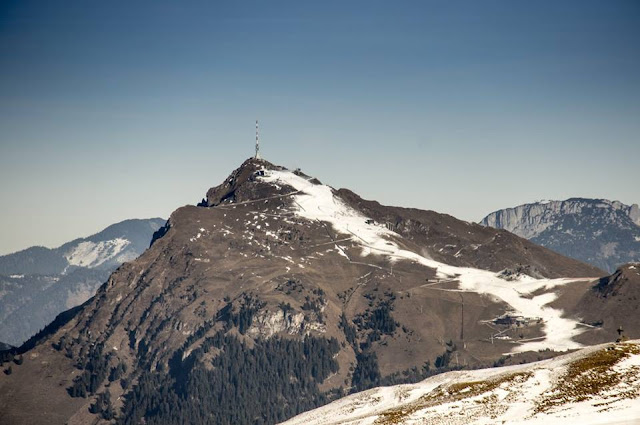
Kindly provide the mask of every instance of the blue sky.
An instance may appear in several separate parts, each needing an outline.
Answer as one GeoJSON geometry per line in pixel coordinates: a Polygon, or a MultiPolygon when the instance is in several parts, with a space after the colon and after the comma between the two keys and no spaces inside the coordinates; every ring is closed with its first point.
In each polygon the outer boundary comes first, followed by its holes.
{"type": "Polygon", "coordinates": [[[318,2],[34,1],[2,1],[0,18],[0,255],[33,245],[55,246],[125,218],[167,216],[179,206],[199,201],[209,187],[216,185],[253,152],[254,119],[260,119],[264,158],[276,163],[301,169],[336,187],[347,187],[367,198],[390,204],[430,209],[475,221],[494,210],[546,198],[563,199],[574,196],[614,198],[628,204],[640,202],[640,3],[636,1],[399,1],[318,2]]]}

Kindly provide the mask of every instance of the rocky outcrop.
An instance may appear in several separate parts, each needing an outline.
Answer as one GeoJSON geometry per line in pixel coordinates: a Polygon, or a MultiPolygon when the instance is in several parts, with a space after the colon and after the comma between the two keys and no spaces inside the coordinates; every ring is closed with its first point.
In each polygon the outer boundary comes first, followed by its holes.
{"type": "Polygon", "coordinates": [[[289,335],[303,335],[313,331],[318,332],[322,332],[326,331],[326,326],[321,323],[313,321],[306,322],[303,312],[291,313],[281,310],[272,312],[265,310],[257,314],[253,319],[252,326],[248,329],[247,334],[253,338],[269,338],[280,333],[285,333],[289,335]]]}
{"type": "Polygon", "coordinates": [[[283,169],[263,160],[251,158],[245,161],[238,169],[234,170],[226,180],[221,184],[208,190],[206,200],[203,201],[204,205],[210,207],[219,205],[223,203],[238,203],[248,201],[252,199],[259,199],[268,195],[275,195],[273,186],[259,184],[257,179],[262,171],[260,170],[277,169],[283,169]]]}

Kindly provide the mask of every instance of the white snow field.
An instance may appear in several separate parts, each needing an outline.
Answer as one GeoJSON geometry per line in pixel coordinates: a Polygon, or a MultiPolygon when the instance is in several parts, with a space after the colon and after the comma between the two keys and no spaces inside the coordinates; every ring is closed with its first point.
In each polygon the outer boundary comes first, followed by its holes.
{"type": "MultiPolygon", "coordinates": [[[[264,177],[260,177],[264,182],[280,185],[287,185],[298,191],[292,195],[294,212],[298,217],[330,223],[334,230],[343,235],[350,236],[352,242],[361,246],[361,256],[376,255],[386,256],[390,261],[411,261],[436,270],[439,278],[449,281],[458,281],[459,289],[452,291],[466,291],[484,294],[500,299],[510,305],[514,312],[528,318],[542,318],[543,324],[544,338],[515,345],[511,352],[534,351],[548,349],[559,351],[579,348],[583,346],[571,339],[585,330],[577,320],[562,317],[562,310],[552,308],[548,305],[558,297],[553,291],[554,287],[581,280],[586,281],[596,279],[588,278],[536,279],[522,274],[515,279],[508,281],[500,277],[494,272],[472,268],[451,266],[425,257],[415,252],[401,248],[398,243],[401,237],[384,226],[367,223],[368,218],[346,204],[339,198],[334,195],[334,190],[326,185],[311,183],[305,178],[288,171],[264,170],[264,177]],[[539,295],[539,290],[549,291],[539,295]],[[546,331],[553,328],[553,332],[546,331]]],[[[339,251],[349,258],[339,245],[335,245],[339,251]]]]}
{"type": "Polygon", "coordinates": [[[286,425],[332,425],[343,424],[354,425],[377,424],[483,425],[495,424],[518,425],[560,424],[565,425],[616,425],[640,423],[640,339],[623,343],[594,346],[548,360],[523,365],[459,372],[450,372],[435,376],[416,384],[377,388],[345,397],[320,408],[304,413],[285,422],[286,425]]]}
{"type": "MultiPolygon", "coordinates": [[[[118,256],[131,242],[123,238],[116,238],[111,240],[103,241],[96,243],[89,241],[81,242],[64,255],[70,265],[85,267],[96,267],[118,256]]],[[[128,261],[135,258],[135,254],[130,255],[120,260],[124,261],[128,261]]]]}

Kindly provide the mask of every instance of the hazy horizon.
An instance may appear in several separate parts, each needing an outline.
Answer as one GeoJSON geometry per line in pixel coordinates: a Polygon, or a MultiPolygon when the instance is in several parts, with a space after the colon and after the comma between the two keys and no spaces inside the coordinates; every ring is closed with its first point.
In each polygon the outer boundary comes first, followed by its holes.
{"type": "Polygon", "coordinates": [[[184,204],[194,204],[253,153],[255,119],[260,119],[262,152],[266,160],[292,168],[298,167],[331,186],[349,188],[365,198],[388,204],[428,209],[476,222],[492,211],[544,199],[603,198],[630,204],[639,203],[640,66],[640,4],[632,1],[504,2],[325,2],[321,4],[244,2],[240,4],[209,2],[112,2],[100,4],[23,1],[0,5],[0,197],[0,255],[37,245],[53,247],[129,218],[165,217],[184,204]]]}

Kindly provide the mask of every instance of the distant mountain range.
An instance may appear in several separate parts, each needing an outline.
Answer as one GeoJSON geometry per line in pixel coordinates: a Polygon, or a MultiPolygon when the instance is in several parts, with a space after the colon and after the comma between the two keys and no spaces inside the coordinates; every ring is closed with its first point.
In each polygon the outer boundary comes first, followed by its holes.
{"type": "Polygon", "coordinates": [[[507,230],[517,235],[528,239],[535,243],[565,255],[593,265],[611,272],[615,271],[617,267],[623,264],[640,260],[640,210],[637,204],[629,206],[616,201],[601,199],[572,198],[564,201],[542,201],[496,211],[486,216],[480,223],[486,226],[507,230]]]}
{"type": "Polygon", "coordinates": [[[127,220],[110,226],[97,234],[84,238],[79,238],[53,249],[38,246],[0,257],[0,340],[17,347],[50,322],[58,314],[67,309],[77,306],[91,297],[99,286],[106,281],[111,272],[123,263],[135,259],[149,246],[153,233],[165,224],[165,220],[159,218],[127,220]]]}
{"type": "Polygon", "coordinates": [[[125,262],[136,258],[149,246],[150,236],[165,223],[165,219],[157,218],[149,219],[135,219],[127,220],[111,225],[100,232],[85,238],[79,238],[53,249],[40,246],[36,246],[8,255],[0,256],[0,275],[41,274],[62,274],[76,267],[81,267],[102,270],[108,270],[125,262]]]}

